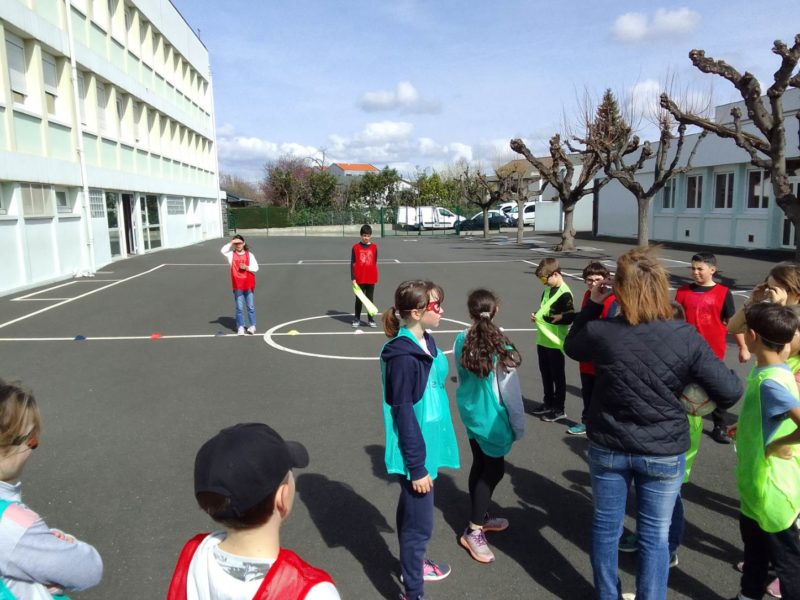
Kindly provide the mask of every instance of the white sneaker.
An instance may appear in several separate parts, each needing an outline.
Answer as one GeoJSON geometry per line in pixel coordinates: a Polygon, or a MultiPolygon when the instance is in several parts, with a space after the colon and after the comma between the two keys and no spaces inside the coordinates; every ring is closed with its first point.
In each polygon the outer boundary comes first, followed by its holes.
{"type": "Polygon", "coordinates": [[[255,334],[256,330],[255,326],[251,326],[247,328],[247,333],[253,335],[251,334],[255,334]]]}
{"type": "Polygon", "coordinates": [[[354,320],[352,323],[352,327],[354,328],[358,328],[360,325],[360,321],[358,320],[354,320]]]}
{"type": "Polygon", "coordinates": [[[237,335],[241,336],[245,335],[245,331],[244,327],[239,327],[237,331],[237,335]]]}

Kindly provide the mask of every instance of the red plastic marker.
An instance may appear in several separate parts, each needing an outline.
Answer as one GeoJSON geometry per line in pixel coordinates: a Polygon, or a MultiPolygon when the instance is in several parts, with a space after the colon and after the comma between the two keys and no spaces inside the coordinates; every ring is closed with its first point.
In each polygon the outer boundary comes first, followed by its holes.
{"type": "Polygon", "coordinates": [[[162,338],[162,334],[158,333],[159,332],[155,332],[151,334],[150,339],[152,339],[154,340],[162,338]]]}

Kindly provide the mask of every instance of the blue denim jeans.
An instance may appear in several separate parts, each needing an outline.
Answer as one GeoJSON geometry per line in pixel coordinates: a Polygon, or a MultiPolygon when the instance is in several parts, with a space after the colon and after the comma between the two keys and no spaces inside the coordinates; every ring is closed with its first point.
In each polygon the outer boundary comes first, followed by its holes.
{"type": "Polygon", "coordinates": [[[636,581],[636,600],[666,600],[669,565],[668,533],[685,469],[685,455],[657,456],[631,454],[612,450],[591,443],[588,454],[593,496],[593,512],[591,556],[597,600],[617,600],[622,596],[618,574],[618,544],[623,528],[628,490],[632,481],[635,485],[637,505],[638,561],[636,581]]]}
{"type": "Polygon", "coordinates": [[[247,309],[249,325],[255,328],[256,324],[256,320],[254,300],[254,290],[234,290],[233,292],[235,299],[236,310],[235,311],[235,319],[237,328],[240,327],[244,327],[244,316],[245,304],[247,309]]]}

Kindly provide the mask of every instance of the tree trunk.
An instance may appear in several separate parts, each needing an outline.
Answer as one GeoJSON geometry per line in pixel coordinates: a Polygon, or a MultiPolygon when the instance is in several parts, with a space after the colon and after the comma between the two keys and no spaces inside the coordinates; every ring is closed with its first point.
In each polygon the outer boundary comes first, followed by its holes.
{"type": "Polygon", "coordinates": [[[517,230],[517,238],[516,240],[518,244],[523,243],[524,233],[524,228],[523,205],[525,202],[525,198],[519,198],[517,201],[517,213],[518,217],[517,230]]]}
{"type": "Polygon", "coordinates": [[[649,214],[650,198],[637,198],[638,210],[638,223],[637,242],[640,247],[645,247],[649,245],[649,214]]]}
{"type": "Polygon", "coordinates": [[[564,223],[561,238],[561,242],[559,246],[557,246],[556,250],[561,251],[572,251],[576,250],[575,239],[576,232],[573,226],[574,208],[575,208],[574,204],[568,207],[564,207],[564,223]]]}
{"type": "Polygon", "coordinates": [[[488,238],[489,233],[488,206],[483,209],[483,237],[488,238]]]}

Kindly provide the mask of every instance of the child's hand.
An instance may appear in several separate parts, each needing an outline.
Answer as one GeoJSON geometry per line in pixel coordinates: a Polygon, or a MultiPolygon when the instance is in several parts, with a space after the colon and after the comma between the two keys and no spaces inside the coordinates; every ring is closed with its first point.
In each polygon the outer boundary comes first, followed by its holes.
{"type": "Polygon", "coordinates": [[[531,312],[530,318],[531,322],[535,322],[536,320],[536,314],[534,311],[532,314],[531,312]]]}
{"type": "Polygon", "coordinates": [[[738,423],[731,425],[727,428],[727,434],[731,439],[735,440],[737,432],[738,423]]]}
{"type": "Polygon", "coordinates": [[[560,314],[554,314],[556,315],[551,315],[551,317],[550,322],[554,324],[560,322],[562,318],[562,315],[560,314]]]}
{"type": "Polygon", "coordinates": [[[785,305],[788,297],[787,291],[780,287],[768,287],[768,296],[770,301],[777,304],[785,305]]]}
{"type": "Polygon", "coordinates": [[[58,529],[51,529],[51,533],[60,540],[69,543],[75,543],[75,538],[71,535],[64,532],[58,529]]]}
{"type": "Polygon", "coordinates": [[[421,494],[427,494],[432,490],[433,486],[433,482],[430,475],[426,475],[426,476],[420,479],[412,481],[412,488],[414,492],[421,494]]]}
{"type": "Polygon", "coordinates": [[[762,283],[755,286],[752,291],[751,296],[745,304],[748,306],[770,300],[769,288],[766,283],[762,283]]]}
{"type": "Polygon", "coordinates": [[[740,363],[745,363],[749,361],[751,354],[746,346],[739,348],[738,359],[740,363]]]}
{"type": "Polygon", "coordinates": [[[775,442],[768,444],[765,450],[765,457],[768,458],[774,456],[781,459],[788,460],[792,459],[794,455],[793,449],[793,445],[774,444],[775,442]]]}

